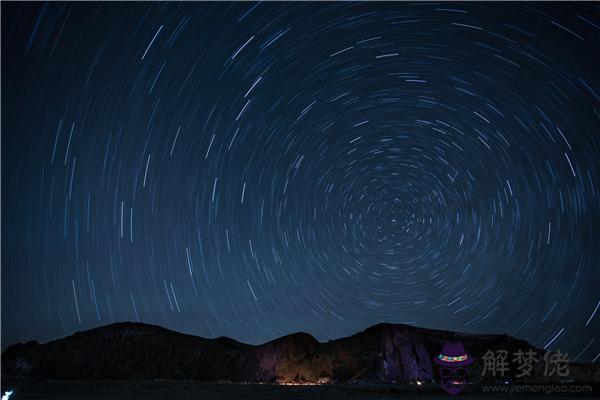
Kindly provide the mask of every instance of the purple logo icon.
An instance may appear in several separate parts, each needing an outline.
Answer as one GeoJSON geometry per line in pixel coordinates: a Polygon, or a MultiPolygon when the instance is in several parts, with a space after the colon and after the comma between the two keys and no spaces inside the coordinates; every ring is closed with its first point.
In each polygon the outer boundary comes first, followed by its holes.
{"type": "Polygon", "coordinates": [[[438,365],[442,388],[447,391],[450,395],[455,395],[461,392],[466,385],[468,377],[468,368],[473,362],[472,357],[467,354],[462,343],[458,342],[446,342],[443,347],[441,353],[433,359],[434,363],[438,365]]]}

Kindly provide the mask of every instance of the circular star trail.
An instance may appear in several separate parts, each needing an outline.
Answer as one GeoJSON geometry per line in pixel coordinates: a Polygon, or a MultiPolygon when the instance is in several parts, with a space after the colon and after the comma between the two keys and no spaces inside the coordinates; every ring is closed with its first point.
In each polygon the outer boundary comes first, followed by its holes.
{"type": "Polygon", "coordinates": [[[31,339],[47,340],[114,321],[137,320],[207,337],[226,336],[254,344],[302,329],[323,340],[350,334],[381,321],[469,332],[509,333],[545,348],[568,352],[571,359],[598,360],[600,305],[600,135],[600,12],[597,4],[327,3],[150,3],[2,4],[2,346],[31,339]]]}

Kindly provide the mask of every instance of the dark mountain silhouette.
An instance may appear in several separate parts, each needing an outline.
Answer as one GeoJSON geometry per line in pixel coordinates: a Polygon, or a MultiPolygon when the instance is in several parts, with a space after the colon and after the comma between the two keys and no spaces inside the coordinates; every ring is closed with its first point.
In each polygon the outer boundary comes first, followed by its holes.
{"type": "MultiPolygon", "coordinates": [[[[516,377],[518,364],[511,363],[512,355],[517,350],[535,350],[538,359],[543,359],[544,351],[535,348],[525,341],[503,335],[476,335],[426,329],[398,324],[378,324],[352,336],[322,343],[306,333],[295,333],[257,346],[240,343],[229,338],[207,339],[179,333],[156,326],[139,323],[117,323],[81,332],[44,344],[33,342],[13,345],[2,353],[2,377],[67,380],[118,379],[137,380],[158,379],[218,382],[409,382],[438,380],[438,371],[431,359],[439,353],[445,341],[460,341],[475,360],[470,373],[471,380],[475,382],[498,380],[525,381],[516,377]],[[487,350],[507,350],[510,371],[503,377],[494,377],[487,373],[482,378],[483,362],[481,358],[487,350]]],[[[569,377],[544,376],[544,362],[537,363],[528,381],[543,382],[565,380],[580,382],[600,382],[600,366],[592,364],[569,363],[569,377]]]]}

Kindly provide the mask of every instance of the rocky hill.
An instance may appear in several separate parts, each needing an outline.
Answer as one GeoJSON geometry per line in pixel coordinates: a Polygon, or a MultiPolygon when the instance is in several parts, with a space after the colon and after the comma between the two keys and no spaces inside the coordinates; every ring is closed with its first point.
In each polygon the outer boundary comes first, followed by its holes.
{"type": "Polygon", "coordinates": [[[397,324],[378,324],[352,336],[322,343],[306,333],[296,333],[256,346],[244,344],[228,338],[207,339],[179,333],[156,326],[139,323],[117,323],[82,332],[43,344],[32,342],[10,346],[2,354],[2,377],[66,380],[118,379],[139,380],[155,379],[218,382],[324,383],[329,382],[408,382],[437,380],[439,372],[432,360],[440,351],[446,341],[462,342],[467,351],[476,361],[470,369],[470,380],[474,382],[491,381],[527,381],[544,382],[553,381],[600,382],[600,365],[569,363],[569,377],[548,376],[544,372],[544,362],[537,363],[529,378],[517,378],[518,364],[511,362],[513,352],[533,350],[539,360],[543,358],[544,352],[521,340],[504,335],[474,335],[426,329],[397,324]],[[482,356],[488,351],[504,350],[508,352],[509,371],[503,376],[482,375],[483,367],[482,356]]]}

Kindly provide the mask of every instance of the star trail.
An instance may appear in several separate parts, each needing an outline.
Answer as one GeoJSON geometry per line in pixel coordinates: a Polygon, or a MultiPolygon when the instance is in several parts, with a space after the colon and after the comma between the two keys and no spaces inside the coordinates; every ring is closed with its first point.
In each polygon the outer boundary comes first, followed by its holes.
{"type": "Polygon", "coordinates": [[[349,335],[381,321],[476,333],[505,333],[525,339],[539,347],[566,352],[576,361],[598,360],[600,323],[600,9],[597,3],[241,3],[2,3],[2,347],[33,339],[45,341],[116,321],[140,321],[206,337],[228,336],[252,344],[304,330],[323,340],[349,335]]]}

